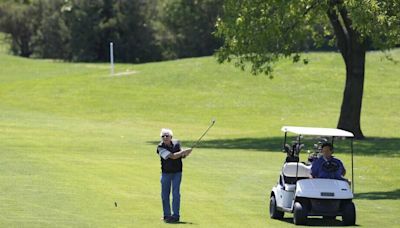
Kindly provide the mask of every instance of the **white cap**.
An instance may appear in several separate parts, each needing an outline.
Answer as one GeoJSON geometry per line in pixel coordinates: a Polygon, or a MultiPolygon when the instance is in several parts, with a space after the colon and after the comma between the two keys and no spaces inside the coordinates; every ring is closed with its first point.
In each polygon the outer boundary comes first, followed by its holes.
{"type": "Polygon", "coordinates": [[[164,135],[168,135],[167,134],[171,136],[173,136],[173,133],[171,129],[166,128],[162,128],[160,133],[160,137],[164,135]]]}

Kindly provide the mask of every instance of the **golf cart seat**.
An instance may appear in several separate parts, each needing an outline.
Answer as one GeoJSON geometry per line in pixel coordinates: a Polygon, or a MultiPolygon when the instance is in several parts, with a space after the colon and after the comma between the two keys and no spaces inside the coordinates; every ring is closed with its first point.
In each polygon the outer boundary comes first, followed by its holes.
{"type": "Polygon", "coordinates": [[[284,164],[282,171],[284,183],[285,185],[285,189],[290,189],[295,188],[296,181],[302,179],[306,179],[310,177],[311,170],[311,166],[308,166],[303,163],[291,162],[289,162],[284,164]],[[297,178],[296,176],[297,173],[297,178]]]}
{"type": "Polygon", "coordinates": [[[284,176],[289,177],[296,177],[296,175],[297,173],[297,177],[304,177],[308,178],[310,176],[311,170],[311,166],[308,166],[303,163],[291,162],[289,162],[284,164],[283,169],[282,171],[284,176]]]}

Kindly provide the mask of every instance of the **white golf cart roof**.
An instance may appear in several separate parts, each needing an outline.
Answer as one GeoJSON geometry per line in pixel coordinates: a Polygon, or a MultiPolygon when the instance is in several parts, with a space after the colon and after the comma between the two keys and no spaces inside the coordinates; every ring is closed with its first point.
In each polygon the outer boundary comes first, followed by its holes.
{"type": "Polygon", "coordinates": [[[284,132],[288,132],[300,135],[309,135],[324,136],[328,136],[347,137],[354,137],[353,133],[344,130],[332,128],[322,128],[306,127],[288,126],[284,126],[280,129],[284,132]]]}

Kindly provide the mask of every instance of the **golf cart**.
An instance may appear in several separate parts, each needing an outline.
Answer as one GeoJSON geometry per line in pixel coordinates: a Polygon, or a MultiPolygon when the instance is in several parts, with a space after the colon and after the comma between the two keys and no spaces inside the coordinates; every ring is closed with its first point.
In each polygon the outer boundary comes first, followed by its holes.
{"type": "MultiPolygon", "coordinates": [[[[354,135],[350,132],[338,129],[284,126],[281,130],[285,133],[284,142],[284,150],[287,154],[278,182],[272,189],[270,196],[270,203],[269,207],[270,217],[274,219],[282,219],[285,212],[289,213],[293,213],[293,222],[297,225],[305,225],[307,222],[307,216],[323,216],[324,219],[335,219],[337,215],[342,217],[343,225],[354,225],[356,220],[356,213],[354,203],[352,202],[354,189],[353,158],[353,139],[354,135]],[[303,136],[309,136],[328,137],[321,140],[331,140],[332,145],[335,138],[351,138],[351,157],[352,189],[347,181],[334,179],[310,178],[311,170],[311,164],[304,162],[300,162],[300,152],[304,146],[302,143],[303,136]],[[288,133],[292,133],[297,135],[296,140],[290,145],[286,143],[288,133]]],[[[317,158],[320,148],[320,142],[314,145],[314,152],[310,155],[308,160],[310,163],[317,158]]]]}

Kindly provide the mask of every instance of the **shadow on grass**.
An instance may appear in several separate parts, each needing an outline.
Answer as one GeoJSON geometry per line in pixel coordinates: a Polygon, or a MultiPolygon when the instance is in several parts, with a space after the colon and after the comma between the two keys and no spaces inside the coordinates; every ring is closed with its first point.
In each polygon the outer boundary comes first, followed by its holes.
{"type": "MultiPolygon", "coordinates": [[[[283,138],[279,137],[272,137],[268,138],[240,138],[228,139],[206,140],[201,141],[196,148],[204,148],[225,149],[240,149],[247,150],[268,151],[272,151],[281,152],[283,140],[283,138]]],[[[182,145],[185,147],[189,147],[195,143],[195,141],[182,141],[182,145]]],[[[150,141],[147,143],[156,145],[160,141],[150,141]]]]}
{"type": "Polygon", "coordinates": [[[179,224],[186,225],[196,225],[195,223],[186,221],[171,222],[167,222],[163,221],[163,218],[161,218],[161,221],[165,224],[170,225],[168,224],[175,225],[179,224]]]}
{"type": "Polygon", "coordinates": [[[359,193],[355,193],[355,198],[357,199],[376,200],[400,200],[400,189],[395,189],[397,190],[383,192],[385,191],[377,192],[371,192],[359,193]]]}
{"type": "Polygon", "coordinates": [[[360,154],[371,155],[383,155],[391,157],[396,156],[400,156],[400,138],[388,138],[376,137],[372,137],[364,140],[355,141],[354,146],[355,150],[360,154]]]}
{"type": "Polygon", "coordinates": [[[166,223],[167,224],[176,225],[176,224],[191,225],[196,225],[194,223],[190,222],[182,221],[178,221],[180,222],[176,222],[166,223]]]}
{"type": "MultiPolygon", "coordinates": [[[[283,137],[269,137],[265,138],[243,138],[223,139],[207,140],[201,141],[197,148],[228,149],[235,149],[259,151],[271,151],[280,152],[282,151],[283,137]]],[[[383,138],[376,137],[372,138],[368,138],[364,140],[358,140],[354,141],[354,151],[356,155],[362,155],[396,157],[400,157],[400,138],[383,138]]],[[[335,151],[344,152],[350,152],[350,140],[335,140],[335,151]]],[[[318,141],[311,138],[304,140],[306,146],[305,150],[312,150],[312,145],[318,141]]],[[[189,147],[195,143],[195,141],[184,141],[182,143],[184,147],[189,147]]],[[[160,141],[148,141],[149,144],[157,145],[160,141]]],[[[290,137],[287,142],[291,142],[294,138],[290,137]]]]}
{"type": "MultiPolygon", "coordinates": [[[[322,217],[311,217],[307,218],[307,226],[309,226],[330,227],[343,226],[342,221],[338,219],[322,219],[322,217]]],[[[280,220],[287,223],[293,224],[293,218],[284,218],[280,220]]],[[[359,227],[357,226],[360,226],[356,224],[355,226],[359,227]]]]}

